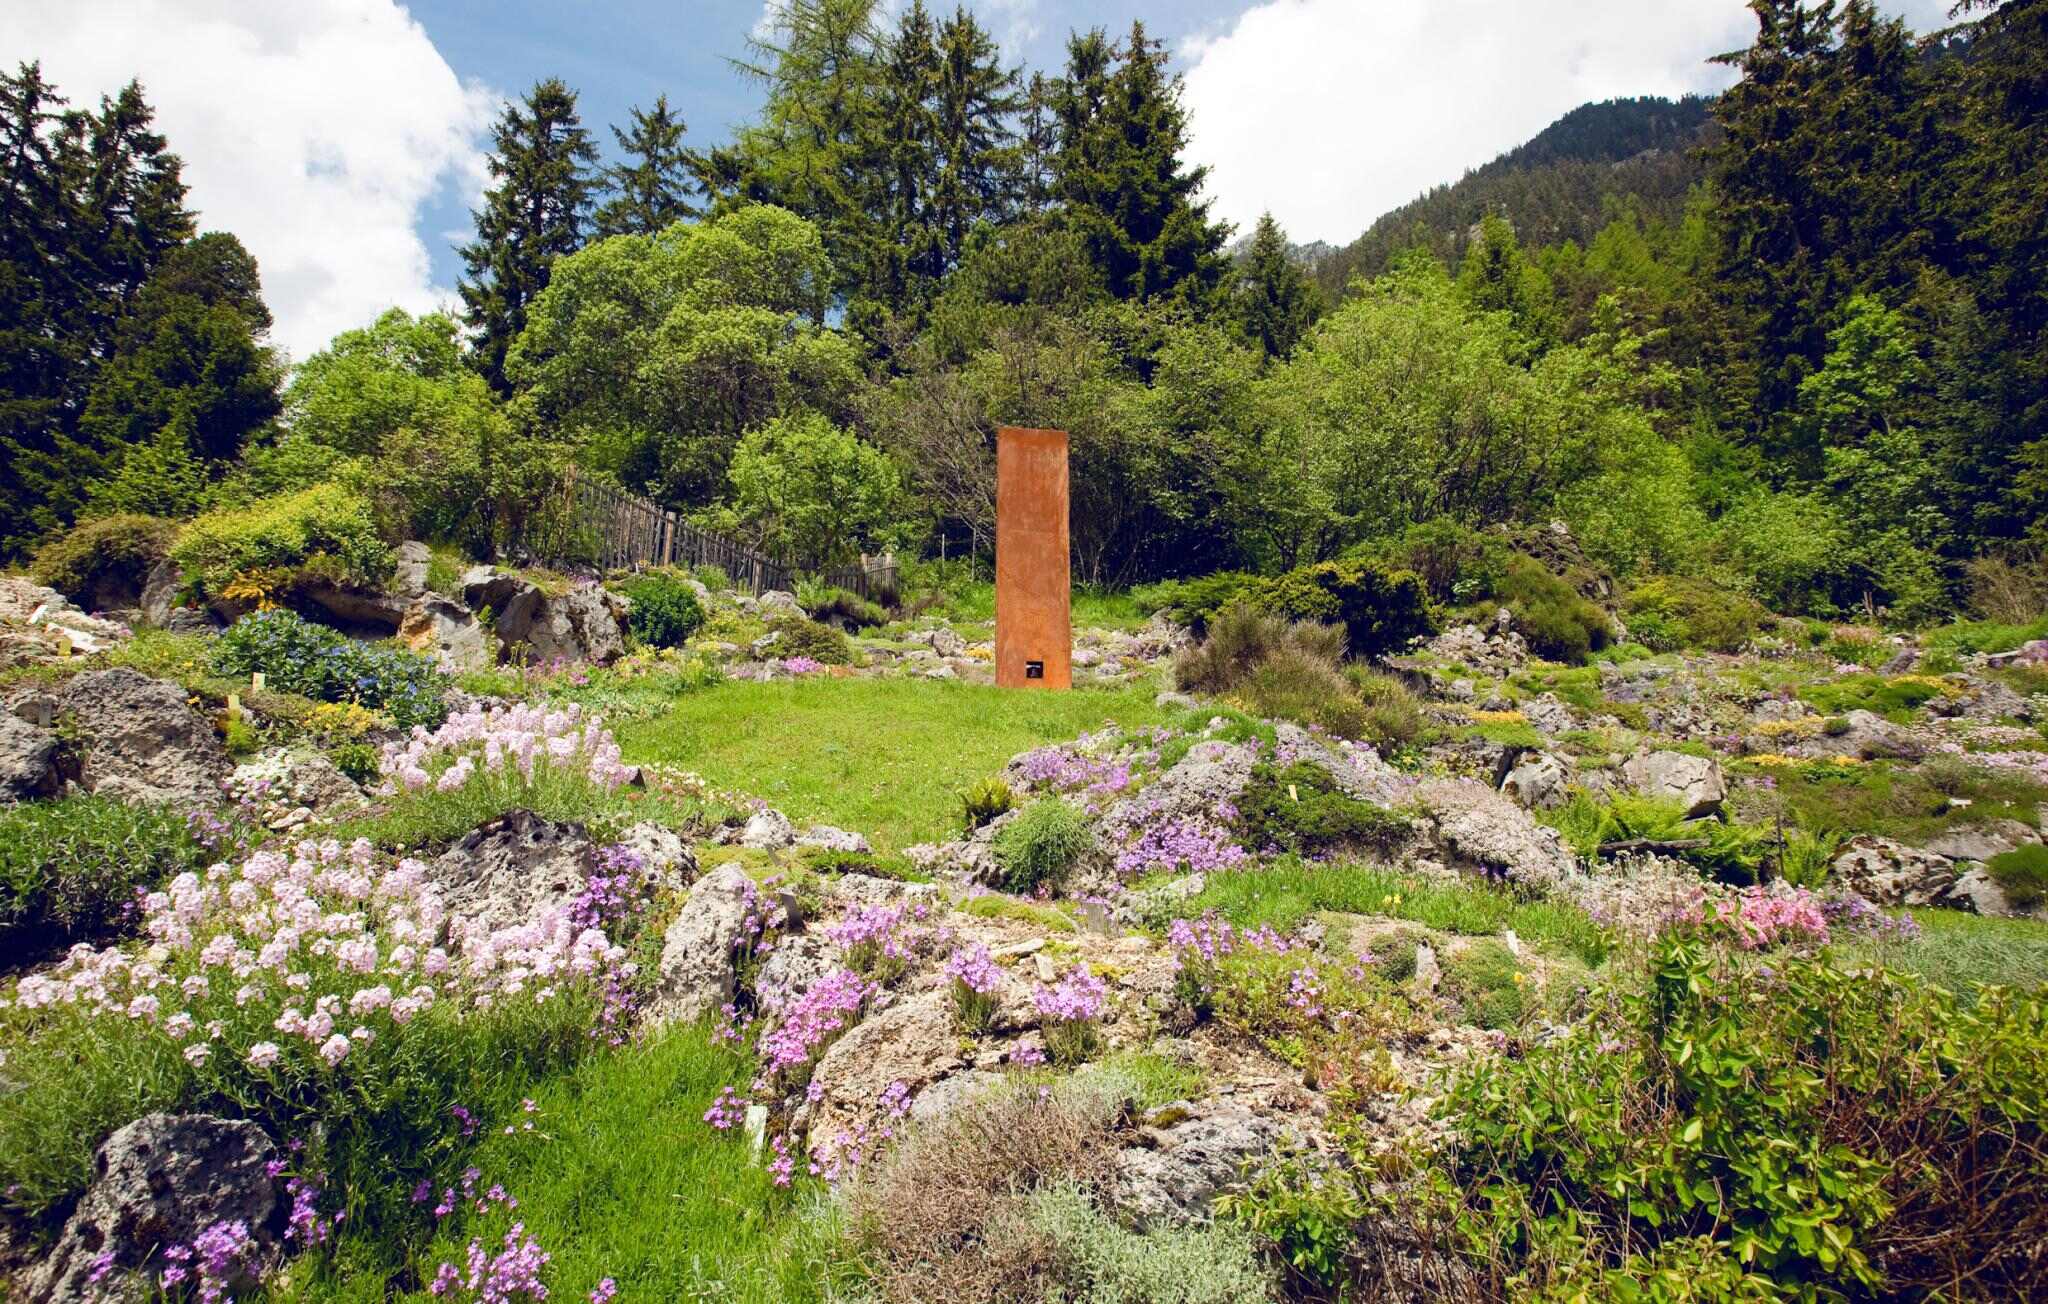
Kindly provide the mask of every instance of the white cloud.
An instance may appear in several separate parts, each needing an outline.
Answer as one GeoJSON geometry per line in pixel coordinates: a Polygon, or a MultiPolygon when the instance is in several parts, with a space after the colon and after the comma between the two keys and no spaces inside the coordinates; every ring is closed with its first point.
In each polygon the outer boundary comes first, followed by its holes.
{"type": "MultiPolygon", "coordinates": [[[[1715,91],[1732,82],[1731,71],[1705,62],[1710,55],[1747,46],[1756,28],[1743,0],[1269,0],[1251,7],[1223,32],[1198,35],[1182,44],[1193,161],[1210,165],[1214,215],[1247,228],[1268,207],[1295,241],[1349,242],[1381,214],[1521,143],[1577,104],[1623,96],[1715,91]]],[[[1920,31],[1943,25],[1949,0],[1897,0],[1883,8],[1902,12],[1920,31]]]]}
{"type": "Polygon", "coordinates": [[[12,59],[41,59],[44,73],[75,106],[87,107],[131,78],[140,78],[160,130],[180,157],[201,230],[232,231],[258,258],[266,299],[276,319],[275,342],[302,359],[341,330],[365,324],[393,303],[417,311],[436,307],[451,291],[431,285],[429,254],[416,225],[423,206],[443,184],[480,195],[485,179],[482,135],[499,97],[457,77],[420,25],[392,0],[72,0],[9,6],[0,16],[0,48],[12,59]]]}

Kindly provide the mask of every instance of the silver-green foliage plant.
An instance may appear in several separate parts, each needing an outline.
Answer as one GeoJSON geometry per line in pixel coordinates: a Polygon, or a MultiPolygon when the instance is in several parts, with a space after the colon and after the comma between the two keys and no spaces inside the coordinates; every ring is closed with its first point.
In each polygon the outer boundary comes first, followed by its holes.
{"type": "Polygon", "coordinates": [[[1045,1299],[1080,1304],[1224,1304],[1273,1298],[1271,1276],[1260,1266],[1254,1238],[1240,1225],[1224,1224],[1163,1229],[1147,1233],[1133,1232],[1102,1211],[1080,1186],[1070,1181],[1043,1188],[1030,1198],[1026,1215],[1031,1228],[1052,1243],[1059,1283],[1050,1289],[1045,1299]]]}
{"type": "Polygon", "coordinates": [[[1058,798],[1044,798],[1026,807],[995,836],[994,854],[1004,873],[1005,887],[1012,892],[1029,893],[1042,887],[1057,888],[1092,841],[1086,816],[1077,808],[1058,798]]]}

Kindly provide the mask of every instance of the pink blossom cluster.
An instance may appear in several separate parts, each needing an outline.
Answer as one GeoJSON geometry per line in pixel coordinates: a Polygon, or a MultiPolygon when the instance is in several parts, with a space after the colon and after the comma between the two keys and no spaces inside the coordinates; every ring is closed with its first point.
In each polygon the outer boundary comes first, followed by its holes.
{"type": "Polygon", "coordinates": [[[1941,743],[1934,749],[1945,754],[1956,756],[1967,764],[1983,769],[2017,775],[2048,786],[2048,751],[2023,750],[2011,751],[1965,751],[1958,743],[1941,743]]]}
{"type": "Polygon", "coordinates": [[[855,1022],[862,1007],[877,989],[852,970],[841,970],[815,983],[780,1013],[776,1026],[762,1036],[758,1048],[761,1068],[753,1089],[759,1094],[778,1080],[800,1082],[815,1058],[830,1042],[855,1022]]]}
{"type": "Polygon", "coordinates": [[[1825,945],[1829,940],[1830,929],[1822,898],[1805,888],[1777,889],[1750,887],[1738,892],[1732,902],[1723,904],[1720,917],[1734,929],[1739,943],[1747,949],[1757,950],[1783,944],[1825,945]]]}
{"type": "Polygon", "coordinates": [[[1214,965],[1221,959],[1240,950],[1254,950],[1276,955],[1290,953],[1297,945],[1268,926],[1240,930],[1212,911],[1196,919],[1175,919],[1169,925],[1167,938],[1177,969],[1214,965]]]}
{"type": "Polygon", "coordinates": [[[1102,1013],[1106,1005],[1107,985],[1083,964],[1078,964],[1052,987],[1040,987],[1034,994],[1034,1003],[1042,1018],[1059,1023],[1080,1023],[1092,1021],[1102,1013]]]}
{"type": "Polygon", "coordinates": [[[385,746],[380,765],[385,780],[378,791],[385,795],[426,790],[449,792],[465,787],[478,773],[507,782],[515,772],[521,782],[532,783],[542,772],[575,772],[609,792],[629,781],[636,771],[622,763],[619,746],[597,716],[586,718],[577,704],[554,708],[532,703],[498,707],[475,706],[451,716],[434,732],[417,725],[407,740],[385,746]]]}
{"type": "Polygon", "coordinates": [[[822,671],[826,668],[823,663],[807,656],[802,655],[783,659],[779,663],[784,672],[794,676],[804,676],[822,671]]]}
{"type": "Polygon", "coordinates": [[[403,1038],[407,1027],[430,1007],[471,1011],[514,1000],[549,1003],[624,965],[625,953],[598,928],[579,928],[565,905],[508,927],[492,928],[476,917],[451,914],[420,860],[381,858],[366,840],[345,846],[330,838],[256,853],[237,866],[219,862],[201,874],[186,872],[143,899],[144,946],[97,949],[81,943],[53,970],[21,979],[12,999],[25,1009],[66,1008],[88,1019],[119,1019],[146,1026],[174,1044],[194,1069],[268,1076],[292,1065],[330,1072],[385,1038],[403,1038]]]}
{"type": "Polygon", "coordinates": [[[959,983],[968,991],[978,995],[989,995],[996,991],[1002,980],[1002,973],[985,944],[970,948],[958,948],[952,952],[942,966],[942,972],[959,983]]]}
{"type": "Polygon", "coordinates": [[[1155,872],[1170,871],[1202,872],[1237,867],[1249,860],[1248,852],[1237,842],[1229,827],[1237,812],[1227,802],[1219,804],[1213,819],[1202,815],[1171,815],[1162,800],[1142,798],[1121,804],[1103,821],[1104,836],[1121,847],[1114,862],[1118,877],[1127,880],[1155,872]]]}
{"type": "Polygon", "coordinates": [[[716,1130],[725,1131],[738,1127],[743,1120],[748,1101],[728,1085],[723,1087],[703,1116],[703,1121],[716,1130]]]}
{"type": "Polygon", "coordinates": [[[859,906],[825,929],[828,939],[845,952],[849,966],[860,973],[872,976],[891,975],[901,970],[929,939],[917,930],[904,927],[906,919],[923,920],[930,910],[923,902],[913,904],[876,904],[859,906]]]}

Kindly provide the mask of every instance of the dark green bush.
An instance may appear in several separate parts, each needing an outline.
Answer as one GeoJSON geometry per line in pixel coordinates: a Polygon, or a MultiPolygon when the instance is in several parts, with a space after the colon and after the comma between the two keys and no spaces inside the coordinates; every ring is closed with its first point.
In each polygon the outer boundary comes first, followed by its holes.
{"type": "Polygon", "coordinates": [[[157,517],[137,514],[118,514],[85,521],[37,550],[31,568],[36,580],[89,607],[125,606],[137,601],[151,568],[168,556],[178,531],[177,523],[157,517]]]}
{"type": "Polygon", "coordinates": [[[1281,768],[1265,762],[1255,767],[1236,804],[1242,844],[1257,853],[1272,848],[1308,856],[1338,850],[1389,850],[1410,830],[1408,819],[1375,804],[1350,797],[1337,788],[1326,769],[1305,761],[1281,768]]]}
{"type": "Polygon", "coordinates": [[[2032,844],[1993,856],[1985,867],[2005,892],[2009,903],[2016,909],[2030,911],[2048,901],[2048,846],[2032,844]]]}
{"type": "Polygon", "coordinates": [[[1005,875],[1004,888],[1014,893],[1031,893],[1043,887],[1056,891],[1093,838],[1084,813],[1059,798],[1043,798],[1024,808],[994,836],[994,854],[1005,875]]]}
{"type": "Polygon", "coordinates": [[[1198,637],[1203,635],[1216,615],[1246,596],[1247,590],[1261,582],[1258,577],[1244,572],[1225,571],[1189,579],[1168,580],[1132,588],[1131,597],[1140,609],[1147,612],[1165,612],[1171,619],[1191,629],[1198,637]]]}
{"type": "Polygon", "coordinates": [[[1496,597],[1506,580],[1507,564],[1511,551],[1506,540],[1445,518],[1410,526],[1397,540],[1364,546],[1356,554],[1393,568],[1410,570],[1419,575],[1432,599],[1449,606],[1463,606],[1496,597]]]}
{"type": "Polygon", "coordinates": [[[0,953],[7,967],[34,962],[63,950],[73,942],[99,937],[118,927],[134,906],[137,892],[186,870],[200,868],[210,859],[206,848],[195,840],[182,816],[166,809],[129,805],[99,796],[79,795],[48,802],[33,802],[0,808],[0,953]]]}
{"type": "Polygon", "coordinates": [[[631,603],[628,615],[628,627],[639,642],[649,647],[668,648],[680,646],[704,623],[705,614],[693,591],[680,576],[664,572],[652,572],[632,578],[620,587],[631,603]]]}
{"type": "Polygon", "coordinates": [[[268,688],[329,702],[351,702],[386,713],[401,728],[438,725],[448,714],[443,697],[445,681],[428,658],[401,648],[377,646],[353,640],[330,628],[309,622],[289,610],[274,609],[249,613],[223,632],[213,647],[212,662],[215,672],[236,678],[262,671],[268,688]]]}
{"type": "Polygon", "coordinates": [[[1623,613],[1636,640],[1662,652],[1690,647],[1723,652],[1736,652],[1753,638],[1769,614],[1754,599],[1699,579],[1666,576],[1650,580],[1631,590],[1624,604],[1623,613]]]}
{"type": "Polygon", "coordinates": [[[1547,659],[1576,664],[1612,643],[1612,627],[1604,611],[1533,558],[1519,555],[1509,559],[1499,596],[1512,617],[1515,628],[1525,636],[1532,651],[1547,659]]]}
{"type": "Polygon", "coordinates": [[[1422,581],[1413,571],[1391,570],[1360,560],[1313,564],[1261,582],[1247,592],[1247,600],[1260,609],[1296,620],[1341,625],[1346,632],[1349,653],[1354,657],[1373,658],[1404,650],[1412,640],[1435,633],[1438,624],[1422,581]]]}
{"type": "Polygon", "coordinates": [[[777,658],[788,659],[806,657],[826,665],[847,665],[853,662],[853,651],[849,640],[840,630],[805,618],[785,616],[769,622],[769,631],[774,636],[773,653],[777,658]]]}

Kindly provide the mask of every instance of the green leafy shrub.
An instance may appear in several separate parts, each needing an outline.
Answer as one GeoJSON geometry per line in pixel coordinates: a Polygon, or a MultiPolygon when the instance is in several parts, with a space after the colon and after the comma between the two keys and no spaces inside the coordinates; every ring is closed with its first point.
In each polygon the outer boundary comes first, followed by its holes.
{"type": "Polygon", "coordinates": [[[0,952],[10,964],[34,961],[61,951],[73,942],[104,935],[134,913],[136,893],[176,874],[204,866],[210,857],[206,848],[194,839],[184,818],[166,809],[129,805],[103,797],[83,794],[46,802],[31,802],[0,808],[0,952]]]}
{"type": "Polygon", "coordinates": [[[36,580],[89,607],[128,606],[138,599],[151,568],[169,555],[178,530],[177,523],[157,517],[137,514],[116,514],[85,521],[37,550],[30,569],[36,580]]]}
{"type": "Polygon", "coordinates": [[[217,673],[236,678],[262,671],[270,688],[328,702],[350,702],[386,713],[401,728],[438,725],[448,712],[443,697],[445,681],[428,658],[404,649],[364,644],[281,608],[247,614],[226,630],[213,645],[212,666],[217,673]]]}
{"type": "Polygon", "coordinates": [[[774,656],[785,659],[806,657],[826,665],[847,665],[853,662],[853,649],[845,634],[838,629],[805,618],[786,616],[769,622],[768,628],[775,640],[772,648],[774,656]]]}
{"type": "Polygon", "coordinates": [[[1830,717],[1826,727],[1830,737],[1845,734],[1851,729],[1845,717],[1848,712],[1859,710],[1870,711],[1895,722],[1905,723],[1921,706],[1943,694],[1943,683],[1930,677],[1913,675],[1889,677],[1874,675],[1848,675],[1838,679],[1800,686],[1798,697],[1830,717]]]}
{"type": "Polygon", "coordinates": [[[2048,846],[2031,844],[1992,857],[1986,864],[1987,870],[2003,889],[2010,904],[2018,910],[2030,911],[2048,901],[2048,846]]]}
{"type": "Polygon", "coordinates": [[[1502,942],[1484,938],[1450,954],[1443,963],[1443,993],[1459,1004],[1466,1021],[1477,1027],[1504,1031],[1514,1029],[1535,1013],[1541,1004],[1530,972],[1502,942]]]}
{"type": "Polygon", "coordinates": [[[353,781],[366,785],[378,777],[380,769],[379,753],[376,747],[366,742],[357,741],[336,744],[327,751],[338,770],[353,781]]]}
{"type": "Polygon", "coordinates": [[[693,591],[683,579],[673,574],[657,571],[635,577],[621,586],[631,605],[628,615],[629,628],[639,643],[656,648],[680,647],[704,622],[705,614],[693,591]]]}
{"type": "Polygon", "coordinates": [[[1258,576],[1238,571],[1223,571],[1195,578],[1167,580],[1132,588],[1130,596],[1139,609],[1147,613],[1164,612],[1171,619],[1202,636],[1215,616],[1244,598],[1250,588],[1260,583],[1258,576]]]}
{"type": "Polygon", "coordinates": [[[1245,595],[1256,608],[1296,620],[1340,624],[1345,630],[1350,655],[1370,659],[1403,650],[1412,640],[1435,633],[1438,624],[1422,580],[1412,571],[1391,570],[1360,560],[1312,564],[1259,583],[1245,595]]]}
{"type": "Polygon", "coordinates": [[[1505,584],[1510,550],[1506,540],[1445,518],[1410,526],[1396,541],[1363,547],[1358,554],[1417,573],[1432,598],[1445,605],[1460,606],[1482,602],[1497,595],[1505,584]]]}
{"type": "Polygon", "coordinates": [[[1083,812],[1058,798],[1045,798],[1028,805],[995,835],[993,851],[1004,873],[1006,890],[1021,894],[1033,893],[1043,887],[1056,890],[1094,838],[1083,812]]]}
{"type": "Polygon", "coordinates": [[[298,571],[316,563],[333,579],[363,587],[380,586],[395,570],[395,557],[378,532],[372,505],[366,497],[335,484],[326,484],[254,503],[245,508],[215,510],[198,517],[183,529],[170,554],[210,594],[219,594],[237,575],[252,571],[298,571]]]}
{"type": "Polygon", "coordinates": [[[999,777],[988,777],[967,788],[961,795],[965,831],[971,833],[1011,810],[1015,805],[1015,795],[1010,785],[999,777]]]}
{"type": "Polygon", "coordinates": [[[1603,610],[1533,558],[1518,555],[1509,560],[1500,594],[1516,628],[1527,638],[1531,650],[1548,659],[1575,664],[1584,662],[1591,653],[1605,648],[1612,642],[1612,627],[1603,610]]]}
{"type": "Polygon", "coordinates": [[[1651,579],[1629,591],[1622,610],[1634,637],[1655,650],[1664,651],[1692,648],[1723,652],[1736,652],[1755,636],[1768,615],[1762,605],[1749,597],[1700,579],[1668,576],[1651,579]]]}
{"type": "Polygon", "coordinates": [[[1280,768],[1265,762],[1254,767],[1247,785],[1236,802],[1242,844],[1256,851],[1271,847],[1308,856],[1339,849],[1369,849],[1385,851],[1400,841],[1411,828],[1408,819],[1377,805],[1343,794],[1323,767],[1304,761],[1280,768]]]}
{"type": "Polygon", "coordinates": [[[2010,1250],[2048,1221],[2048,1175],[2037,1159],[2048,1116],[2048,999],[1990,990],[1970,1010],[1953,994],[1890,971],[1836,968],[1827,958],[1776,953],[1767,972],[1684,928],[1657,942],[1642,980],[1601,1016],[1519,1056],[1475,1060],[1439,1106],[1460,1132],[1450,1176],[1459,1250],[1496,1284],[1511,1276],[1539,1290],[1607,1265],[1654,1260],[1678,1243],[1703,1238],[1755,1277],[1734,1298],[1924,1298],[1967,1280],[1974,1298],[2020,1298],[2039,1293],[2044,1269],[2039,1256],[2010,1250]]]}

